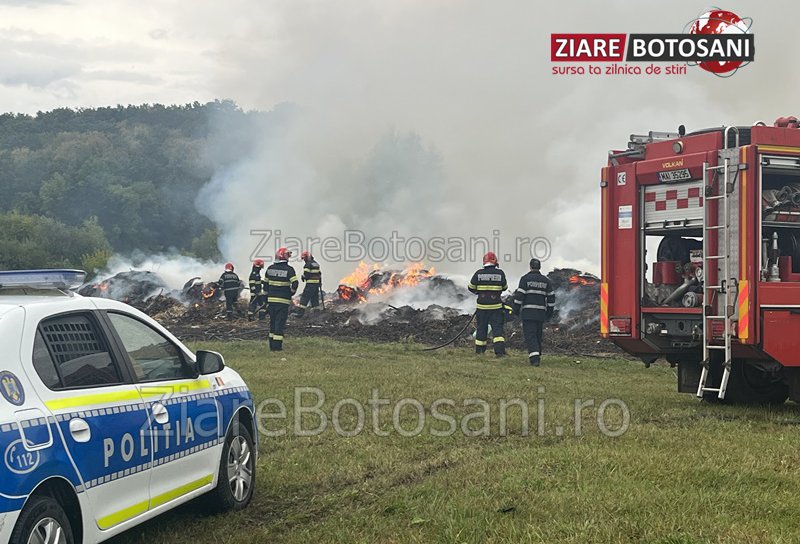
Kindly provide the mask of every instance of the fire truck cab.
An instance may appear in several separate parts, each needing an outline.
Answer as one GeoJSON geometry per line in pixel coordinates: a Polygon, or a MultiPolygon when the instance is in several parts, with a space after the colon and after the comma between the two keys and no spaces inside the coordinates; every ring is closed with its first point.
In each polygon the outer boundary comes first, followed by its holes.
{"type": "Polygon", "coordinates": [[[678,367],[678,390],[702,397],[740,402],[782,402],[790,397],[800,403],[800,131],[796,118],[780,118],[772,127],[760,122],[752,126],[730,126],[687,132],[631,135],[627,150],[610,151],[608,163],[601,172],[602,233],[601,334],[626,351],[640,358],[648,365],[661,357],[678,367]]]}

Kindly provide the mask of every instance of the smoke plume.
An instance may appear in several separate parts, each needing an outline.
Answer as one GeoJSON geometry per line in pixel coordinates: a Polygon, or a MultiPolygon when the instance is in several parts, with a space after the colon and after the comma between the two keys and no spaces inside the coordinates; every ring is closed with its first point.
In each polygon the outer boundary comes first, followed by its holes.
{"type": "MultiPolygon", "coordinates": [[[[625,147],[629,133],[732,124],[747,124],[794,111],[795,71],[781,71],[783,85],[767,86],[773,66],[782,58],[780,41],[788,23],[773,5],[726,6],[754,19],[757,60],[730,79],[722,79],[692,67],[686,76],[609,76],[559,77],[550,74],[549,32],[678,32],[704,7],[689,1],[671,3],[669,11],[646,3],[561,4],[557,10],[538,2],[406,2],[399,4],[354,1],[341,3],[266,2],[251,10],[239,38],[220,44],[216,52],[222,70],[214,83],[219,93],[249,107],[268,110],[285,101],[297,107],[278,122],[266,116],[264,132],[244,160],[219,171],[197,203],[222,229],[221,249],[226,256],[244,263],[259,241],[249,234],[254,229],[280,229],[285,236],[338,236],[346,229],[362,229],[368,237],[387,236],[395,230],[407,236],[489,236],[497,228],[506,244],[515,237],[547,237],[553,248],[547,264],[599,272],[599,172],[609,149],[625,147]]],[[[467,274],[480,262],[445,262],[436,266],[443,271],[467,274]]],[[[341,276],[358,263],[322,262],[330,275],[341,276]]],[[[524,273],[527,257],[503,263],[510,272],[524,273]]]]}

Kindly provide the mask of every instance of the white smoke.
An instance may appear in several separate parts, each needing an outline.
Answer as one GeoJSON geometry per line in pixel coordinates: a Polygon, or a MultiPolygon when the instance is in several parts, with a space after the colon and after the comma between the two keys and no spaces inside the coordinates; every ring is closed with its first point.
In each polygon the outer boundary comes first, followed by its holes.
{"type": "MultiPolygon", "coordinates": [[[[368,238],[385,237],[395,230],[407,237],[491,236],[495,228],[501,232],[506,254],[515,237],[547,237],[553,253],[543,265],[599,272],[599,173],[609,149],[625,147],[629,133],[738,124],[798,113],[795,93],[800,77],[786,44],[794,32],[794,2],[737,2],[723,7],[753,19],[757,45],[756,60],[730,79],[718,78],[695,67],[686,76],[553,76],[549,52],[550,32],[679,32],[708,6],[687,0],[677,0],[669,4],[615,1],[554,4],[535,0],[436,2],[422,0],[388,3],[382,0],[343,0],[335,3],[304,0],[233,0],[225,3],[198,3],[189,10],[179,3],[161,8],[149,27],[172,29],[158,45],[180,51],[182,81],[192,82],[192,93],[232,99],[245,108],[264,111],[253,130],[249,123],[216,125],[210,159],[239,154],[238,161],[220,161],[216,175],[197,199],[198,208],[215,221],[222,234],[220,246],[225,258],[245,269],[260,240],[250,232],[266,228],[297,238],[340,236],[345,229],[361,229],[368,238]]],[[[324,260],[319,254],[328,290],[358,263],[324,260]]],[[[466,258],[451,258],[435,266],[441,271],[468,275],[481,264],[466,258]]],[[[527,271],[527,258],[501,258],[501,264],[512,279],[527,271]]]]}
{"type": "MultiPolygon", "coordinates": [[[[793,34],[788,21],[773,5],[728,6],[743,15],[753,17],[758,46],[757,60],[730,79],[721,79],[693,67],[686,76],[610,76],[558,77],[550,74],[549,32],[678,32],[705,7],[686,0],[672,3],[666,12],[661,5],[621,2],[562,4],[556,9],[542,2],[406,2],[391,5],[360,0],[334,3],[266,2],[249,6],[246,39],[227,41],[216,49],[221,69],[214,82],[216,92],[249,107],[267,110],[286,100],[299,106],[291,115],[265,116],[263,133],[246,159],[219,172],[198,201],[201,210],[217,222],[223,234],[221,248],[226,257],[245,263],[257,244],[251,229],[280,229],[285,236],[338,236],[344,228],[361,229],[370,237],[387,236],[394,229],[407,236],[489,236],[497,228],[506,242],[515,238],[544,236],[552,242],[552,255],[545,265],[599,272],[599,174],[609,149],[625,147],[629,134],[657,130],[743,124],[795,111],[796,71],[781,70],[781,85],[764,86],[776,76],[771,67],[786,60],[782,36],[793,34]]],[[[481,264],[463,258],[435,264],[443,271],[466,274],[481,264]]],[[[320,262],[330,279],[341,277],[358,263],[320,262]]],[[[501,262],[512,277],[527,271],[527,256],[501,262]]]]}
{"type": "Polygon", "coordinates": [[[200,277],[204,282],[217,281],[223,270],[223,265],[209,261],[205,261],[177,254],[151,255],[135,254],[129,257],[118,255],[113,256],[109,261],[105,269],[97,273],[95,281],[102,281],[122,272],[135,271],[151,272],[157,275],[166,285],[169,289],[180,290],[188,280],[194,277],[200,277]]]}

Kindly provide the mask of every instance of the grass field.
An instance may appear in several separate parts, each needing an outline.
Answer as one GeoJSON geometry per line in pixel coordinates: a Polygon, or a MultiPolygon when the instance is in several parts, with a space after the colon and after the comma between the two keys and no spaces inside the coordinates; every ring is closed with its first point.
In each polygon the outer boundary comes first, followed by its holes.
{"type": "MultiPolygon", "coordinates": [[[[258,399],[279,398],[288,406],[288,420],[268,420],[268,429],[287,429],[285,437],[262,439],[257,492],[252,505],[243,512],[217,517],[200,517],[192,503],[113,540],[115,544],[152,543],[207,543],[438,542],[701,543],[800,542],[800,411],[792,403],[779,408],[734,407],[703,404],[692,396],[675,393],[674,369],[657,365],[649,369],[637,362],[545,357],[541,369],[527,366],[519,354],[499,362],[492,357],[478,358],[465,350],[420,353],[411,345],[375,345],[289,337],[287,350],[278,356],[267,352],[262,342],[208,343],[192,347],[218,350],[245,378],[258,399]],[[329,417],[338,399],[357,398],[366,408],[365,429],[355,437],[342,437],[332,428],[318,436],[298,437],[292,431],[294,387],[319,387],[327,397],[322,409],[329,417]],[[415,398],[426,408],[425,427],[417,437],[400,436],[393,423],[393,405],[406,396],[415,398]],[[605,435],[597,424],[597,406],[606,399],[624,400],[630,416],[627,432],[617,438],[605,435]],[[524,437],[520,407],[509,407],[506,436],[500,436],[499,401],[516,397],[529,401],[530,435],[524,437]],[[460,429],[462,422],[470,430],[481,429],[485,418],[462,419],[481,407],[462,403],[467,398],[485,399],[490,405],[490,435],[468,437],[460,429]],[[430,417],[430,404],[441,397],[455,401],[440,411],[455,417],[460,431],[446,438],[431,433],[448,429],[448,423],[430,417]],[[392,403],[380,410],[378,431],[389,431],[387,438],[375,434],[368,400],[374,388],[392,403]],[[575,436],[575,399],[595,400],[580,416],[581,436],[575,436]],[[539,413],[544,413],[544,433],[539,430],[539,413]]],[[[624,423],[621,405],[612,402],[602,420],[612,432],[624,423]]],[[[399,423],[408,431],[416,426],[420,414],[408,404],[399,412],[399,423]]],[[[353,404],[340,409],[341,428],[353,430],[358,420],[353,404]]],[[[307,430],[319,423],[314,417],[304,419],[307,430]]]]}

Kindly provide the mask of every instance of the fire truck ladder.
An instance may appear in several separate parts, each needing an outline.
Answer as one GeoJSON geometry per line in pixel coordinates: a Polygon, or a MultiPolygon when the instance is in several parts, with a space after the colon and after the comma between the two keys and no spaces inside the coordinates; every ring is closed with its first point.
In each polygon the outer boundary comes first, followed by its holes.
{"type": "MultiPolygon", "coordinates": [[[[706,284],[703,290],[703,361],[697,396],[701,398],[707,393],[716,393],[719,399],[724,399],[730,377],[732,362],[732,321],[737,293],[735,280],[731,280],[731,234],[730,221],[731,205],[730,200],[738,176],[731,174],[730,158],[726,156],[721,165],[714,166],[704,163],[703,170],[703,183],[705,190],[703,221],[703,271],[705,279],[709,279],[709,271],[713,268],[718,271],[716,285],[706,284]],[[724,351],[723,371],[719,387],[707,387],[711,366],[711,354],[715,351],[724,351]],[[714,344],[712,321],[720,321],[724,322],[723,345],[714,344]],[[710,254],[709,233],[717,232],[717,254],[710,254]],[[713,221],[711,214],[713,202],[718,202],[717,211],[717,222],[713,221]],[[712,182],[717,179],[716,192],[712,182]],[[719,315],[717,308],[723,309],[719,315]]],[[[724,133],[725,148],[728,148],[728,130],[735,130],[735,148],[739,145],[738,130],[734,127],[727,127],[724,133]]]]}

